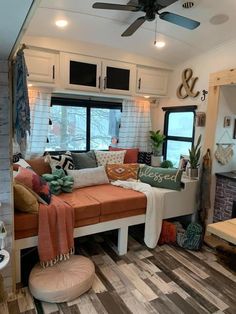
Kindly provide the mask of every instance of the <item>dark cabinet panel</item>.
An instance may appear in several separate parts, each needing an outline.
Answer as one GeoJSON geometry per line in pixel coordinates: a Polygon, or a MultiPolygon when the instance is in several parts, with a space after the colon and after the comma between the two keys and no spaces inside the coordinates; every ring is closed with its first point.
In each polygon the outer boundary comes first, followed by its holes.
{"type": "Polygon", "coordinates": [[[122,90],[129,91],[130,87],[130,70],[126,69],[119,68],[107,66],[106,70],[105,87],[105,88],[112,89],[122,90]]]}
{"type": "Polygon", "coordinates": [[[96,87],[97,70],[97,66],[98,65],[89,63],[74,61],[70,61],[70,66],[69,83],[71,84],[85,86],[96,87]]]}

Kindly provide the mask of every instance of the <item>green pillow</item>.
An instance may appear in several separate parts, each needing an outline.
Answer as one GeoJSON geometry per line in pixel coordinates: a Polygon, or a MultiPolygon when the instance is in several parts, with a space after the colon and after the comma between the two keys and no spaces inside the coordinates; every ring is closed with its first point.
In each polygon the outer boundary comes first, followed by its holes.
{"type": "Polygon", "coordinates": [[[75,165],[75,169],[96,168],[94,167],[97,167],[97,163],[96,158],[94,151],[88,151],[90,152],[80,153],[71,153],[74,165],[75,165]]]}
{"type": "Polygon", "coordinates": [[[154,187],[164,188],[168,189],[177,190],[181,190],[181,177],[183,172],[182,170],[169,168],[168,169],[148,166],[142,166],[144,167],[140,167],[139,174],[139,178],[141,182],[147,183],[154,187]]]}

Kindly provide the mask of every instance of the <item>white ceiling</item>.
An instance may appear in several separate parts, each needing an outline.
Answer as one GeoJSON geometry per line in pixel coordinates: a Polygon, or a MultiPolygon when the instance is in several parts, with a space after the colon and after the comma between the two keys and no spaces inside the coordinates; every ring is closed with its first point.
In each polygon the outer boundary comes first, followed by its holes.
{"type": "Polygon", "coordinates": [[[0,0],[0,60],[7,59],[9,56],[17,38],[29,10],[33,1],[34,0],[0,0]]]}
{"type": "MultiPolygon", "coordinates": [[[[93,9],[92,4],[97,0],[42,0],[40,5],[32,19],[26,34],[32,36],[54,37],[75,40],[79,40],[107,45],[143,55],[156,58],[161,61],[171,64],[177,64],[200,53],[204,52],[227,41],[236,38],[235,30],[236,28],[236,0],[195,0],[196,6],[191,9],[186,9],[182,8],[182,0],[178,1],[164,10],[176,13],[196,20],[201,23],[200,27],[191,31],[161,20],[157,16],[157,21],[158,37],[166,42],[166,47],[161,50],[156,48],[153,44],[155,36],[155,22],[145,22],[141,28],[131,37],[121,37],[121,33],[138,17],[144,15],[142,12],[130,12],[93,9]],[[212,25],[209,21],[213,16],[218,14],[225,14],[230,17],[226,23],[219,25],[212,25]],[[64,18],[68,20],[69,24],[67,28],[62,30],[57,28],[54,24],[55,20],[60,18],[64,18]]],[[[129,0],[100,0],[104,2],[126,4],[129,0]]]]}

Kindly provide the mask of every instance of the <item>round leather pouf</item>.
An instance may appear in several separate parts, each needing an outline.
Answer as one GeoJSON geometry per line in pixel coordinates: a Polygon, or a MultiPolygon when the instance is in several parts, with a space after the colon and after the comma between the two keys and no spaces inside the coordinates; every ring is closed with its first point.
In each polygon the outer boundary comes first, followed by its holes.
{"type": "Polygon", "coordinates": [[[83,256],[77,255],[72,255],[69,260],[64,261],[60,262],[51,267],[43,268],[38,264],[33,268],[30,274],[29,281],[29,288],[32,294],[35,298],[45,302],[56,303],[67,302],[72,300],[78,297],[85,292],[90,289],[93,283],[95,273],[95,269],[94,265],[91,260],[83,256]]]}

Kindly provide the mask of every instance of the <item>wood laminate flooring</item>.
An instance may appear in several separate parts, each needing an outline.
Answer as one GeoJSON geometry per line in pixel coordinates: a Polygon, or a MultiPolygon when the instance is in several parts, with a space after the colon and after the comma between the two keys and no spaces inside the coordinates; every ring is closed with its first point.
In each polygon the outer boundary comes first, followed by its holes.
{"type": "Polygon", "coordinates": [[[133,313],[138,314],[157,313],[164,314],[177,313],[196,314],[219,313],[236,314],[236,275],[218,263],[213,250],[206,246],[199,252],[187,251],[175,246],[168,245],[158,246],[153,250],[149,249],[135,237],[129,237],[129,250],[127,254],[121,257],[114,252],[110,234],[87,237],[78,241],[76,254],[82,254],[90,257],[95,264],[96,274],[92,290],[71,302],[56,304],[41,302],[32,298],[27,287],[20,289],[16,295],[10,295],[6,303],[0,303],[0,314],[16,314],[20,313],[29,314],[58,314],[62,313],[67,314],[129,314],[133,313]]]}

